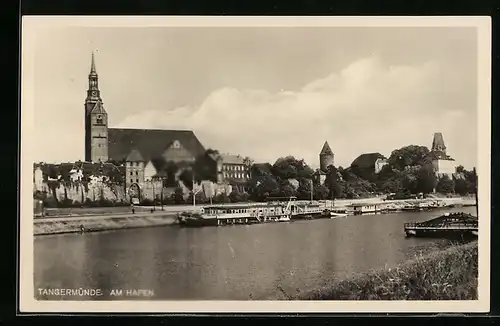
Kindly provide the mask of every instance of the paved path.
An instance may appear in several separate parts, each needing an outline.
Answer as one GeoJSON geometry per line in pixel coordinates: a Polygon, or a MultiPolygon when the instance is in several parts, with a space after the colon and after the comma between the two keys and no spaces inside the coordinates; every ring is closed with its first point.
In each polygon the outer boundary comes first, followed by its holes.
{"type": "Polygon", "coordinates": [[[129,213],[112,214],[92,215],[80,215],[59,217],[41,218],[35,218],[34,223],[58,222],[73,221],[86,220],[84,221],[93,220],[103,220],[115,218],[138,217],[173,217],[175,213],[171,212],[161,211],[159,212],[157,211],[152,213],[150,212],[136,212],[135,214],[129,213]]]}

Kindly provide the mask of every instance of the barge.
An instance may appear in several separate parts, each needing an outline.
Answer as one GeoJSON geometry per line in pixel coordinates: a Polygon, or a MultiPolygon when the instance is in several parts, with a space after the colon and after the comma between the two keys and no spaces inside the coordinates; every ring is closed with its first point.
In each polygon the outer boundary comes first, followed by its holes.
{"type": "Polygon", "coordinates": [[[478,218],[470,214],[460,212],[458,213],[447,213],[424,222],[414,222],[404,223],[404,231],[407,237],[453,237],[451,238],[477,237],[478,233],[478,218]]]}

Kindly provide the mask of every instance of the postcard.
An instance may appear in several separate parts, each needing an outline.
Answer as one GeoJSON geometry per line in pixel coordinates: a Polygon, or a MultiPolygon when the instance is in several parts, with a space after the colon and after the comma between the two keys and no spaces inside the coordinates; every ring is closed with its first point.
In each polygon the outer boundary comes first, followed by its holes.
{"type": "Polygon", "coordinates": [[[489,17],[370,17],[60,16],[23,16],[22,21],[21,153],[19,237],[19,310],[25,313],[222,313],[489,312],[490,282],[490,199],[491,21],[489,17]]]}

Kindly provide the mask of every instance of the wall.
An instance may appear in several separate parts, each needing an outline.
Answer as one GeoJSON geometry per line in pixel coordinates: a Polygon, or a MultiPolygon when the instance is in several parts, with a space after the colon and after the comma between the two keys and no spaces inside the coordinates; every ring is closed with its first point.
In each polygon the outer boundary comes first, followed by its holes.
{"type": "Polygon", "coordinates": [[[387,165],[388,164],[387,160],[383,159],[377,159],[375,162],[375,173],[377,174],[382,170],[383,166],[387,165]]]}
{"type": "Polygon", "coordinates": [[[45,192],[48,198],[56,197],[59,202],[66,198],[78,202],[83,202],[87,199],[94,201],[95,200],[103,199],[120,202],[121,201],[128,201],[124,186],[116,185],[111,186],[99,178],[93,178],[89,183],[86,190],[85,187],[80,181],[73,182],[69,182],[65,184],[52,182],[42,182],[42,185],[40,189],[34,189],[34,191],[38,191],[45,192]]]}
{"type": "MultiPolygon", "coordinates": [[[[55,194],[58,201],[62,201],[66,198],[73,201],[81,203],[88,199],[94,201],[102,199],[118,202],[123,201],[128,202],[130,199],[128,195],[128,188],[122,185],[110,185],[105,182],[103,178],[93,177],[88,186],[88,191],[80,181],[70,182],[65,184],[52,182],[42,182],[38,184],[34,183],[34,192],[39,191],[46,194],[48,198],[53,198],[55,194]]],[[[147,181],[140,184],[141,192],[141,199],[148,199],[161,198],[161,181],[147,181]]],[[[197,188],[201,186],[206,197],[215,196],[221,193],[225,193],[230,194],[232,190],[232,186],[225,184],[216,184],[209,181],[203,181],[201,185],[195,187],[197,188]]],[[[166,198],[175,192],[176,187],[165,187],[163,190],[163,197],[166,198]]],[[[179,185],[183,190],[185,198],[190,195],[190,190],[179,181],[179,185]]]]}
{"type": "Polygon", "coordinates": [[[452,160],[435,160],[434,159],[433,164],[435,170],[438,175],[442,175],[446,174],[451,178],[454,172],[455,174],[456,170],[456,162],[452,160]]]}
{"type": "Polygon", "coordinates": [[[327,170],[329,166],[334,165],[334,155],[322,154],[319,155],[320,164],[320,168],[322,171],[326,171],[327,170]]]}
{"type": "Polygon", "coordinates": [[[144,180],[146,181],[150,181],[155,174],[156,176],[156,169],[151,161],[149,161],[146,165],[144,169],[144,180]]]}

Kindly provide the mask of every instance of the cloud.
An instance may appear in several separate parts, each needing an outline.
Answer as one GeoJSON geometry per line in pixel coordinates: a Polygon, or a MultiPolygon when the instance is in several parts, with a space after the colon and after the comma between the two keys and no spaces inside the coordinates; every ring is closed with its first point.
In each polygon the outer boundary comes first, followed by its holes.
{"type": "MultiPolygon", "coordinates": [[[[273,162],[279,157],[291,154],[304,159],[312,166],[318,166],[318,154],[324,142],[328,141],[336,155],[336,165],[348,166],[355,157],[365,152],[379,152],[388,156],[391,150],[409,144],[415,143],[430,146],[434,131],[457,135],[456,129],[467,123],[470,118],[456,103],[461,91],[453,72],[437,62],[429,62],[419,65],[389,65],[372,56],[352,63],[339,72],[335,72],[307,83],[300,90],[283,90],[274,94],[265,90],[225,88],[215,90],[199,106],[141,112],[127,117],[113,127],[144,128],[164,128],[193,129],[205,147],[248,156],[259,162],[273,162]]],[[[448,148],[453,149],[451,136],[447,142],[448,148]]]]}

